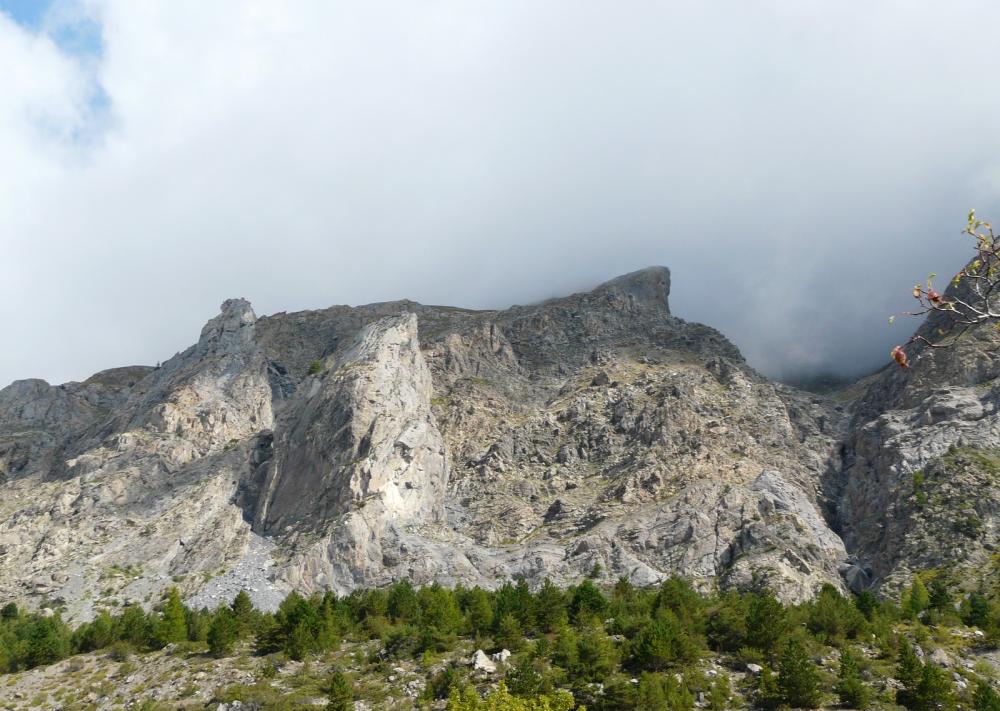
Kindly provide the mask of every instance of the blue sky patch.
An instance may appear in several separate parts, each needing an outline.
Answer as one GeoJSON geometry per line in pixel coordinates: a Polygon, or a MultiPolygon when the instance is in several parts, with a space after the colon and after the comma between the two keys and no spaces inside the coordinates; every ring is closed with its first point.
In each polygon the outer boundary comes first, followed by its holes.
{"type": "Polygon", "coordinates": [[[27,28],[38,31],[41,27],[45,17],[52,4],[52,0],[0,0],[0,11],[8,15],[16,22],[27,28]]]}
{"type": "Polygon", "coordinates": [[[6,14],[23,27],[34,32],[43,32],[49,36],[64,53],[77,56],[94,57],[101,54],[103,46],[100,26],[77,5],[71,0],[0,0],[0,11],[6,14]]]}
{"type": "Polygon", "coordinates": [[[38,130],[54,139],[67,141],[78,146],[93,145],[100,140],[107,127],[111,110],[111,98],[100,83],[97,73],[103,52],[103,39],[100,25],[77,0],[0,0],[0,11],[30,32],[50,38],[65,55],[74,59],[92,80],[79,122],[74,125],[52,125],[40,116],[34,121],[38,130]]]}

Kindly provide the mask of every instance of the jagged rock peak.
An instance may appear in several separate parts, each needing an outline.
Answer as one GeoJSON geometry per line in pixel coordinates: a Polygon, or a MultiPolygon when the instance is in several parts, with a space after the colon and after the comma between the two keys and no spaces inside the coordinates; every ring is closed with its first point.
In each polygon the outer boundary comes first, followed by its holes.
{"type": "Polygon", "coordinates": [[[224,300],[220,308],[220,314],[208,321],[201,331],[199,342],[200,346],[220,351],[228,351],[246,344],[252,339],[253,331],[252,327],[256,323],[257,317],[249,301],[242,298],[224,300]]]}
{"type": "Polygon", "coordinates": [[[390,316],[371,323],[359,333],[353,346],[345,357],[351,359],[362,357],[370,357],[377,349],[386,347],[395,348],[404,347],[414,354],[419,353],[419,346],[417,338],[418,326],[418,319],[416,314],[411,312],[405,312],[396,316],[390,316]]]}
{"type": "Polygon", "coordinates": [[[653,266],[623,275],[606,282],[594,289],[594,293],[606,293],[620,295],[646,305],[662,307],[669,314],[669,305],[668,300],[671,282],[671,274],[669,268],[662,266],[653,266]]]}
{"type": "Polygon", "coordinates": [[[36,398],[40,396],[51,387],[49,383],[43,379],[33,378],[14,381],[4,388],[0,388],[0,398],[7,400],[11,400],[21,397],[29,397],[36,398]]]}

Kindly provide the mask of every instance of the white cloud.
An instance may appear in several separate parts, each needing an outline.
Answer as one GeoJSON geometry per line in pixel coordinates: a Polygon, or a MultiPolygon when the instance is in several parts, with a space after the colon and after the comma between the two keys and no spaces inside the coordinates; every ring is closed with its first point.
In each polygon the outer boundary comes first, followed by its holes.
{"type": "Polygon", "coordinates": [[[77,5],[102,23],[104,49],[99,61],[73,59],[0,15],[0,66],[18,69],[0,72],[0,269],[3,323],[11,346],[0,352],[0,380],[36,375],[59,381],[118,364],[159,361],[190,342],[224,296],[247,295],[260,312],[402,298],[493,307],[551,296],[651,263],[673,267],[676,313],[716,325],[738,342],[757,366],[772,372],[799,367],[864,367],[883,358],[891,337],[884,316],[902,307],[913,276],[957,266],[964,254],[956,234],[971,200],[985,214],[999,206],[987,177],[998,163],[1000,98],[991,93],[1000,60],[976,32],[1000,19],[994,3],[877,2],[858,5],[818,1],[684,3],[538,2],[296,2],[95,0],[77,5]],[[111,101],[106,116],[89,111],[96,80],[111,101]],[[89,124],[101,137],[73,142],[89,124]]]}

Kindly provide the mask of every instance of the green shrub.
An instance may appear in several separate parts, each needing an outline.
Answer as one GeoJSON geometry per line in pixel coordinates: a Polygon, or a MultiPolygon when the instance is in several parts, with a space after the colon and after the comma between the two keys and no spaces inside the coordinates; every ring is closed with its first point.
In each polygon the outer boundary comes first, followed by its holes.
{"type": "Polygon", "coordinates": [[[786,645],[781,655],[778,681],[781,697],[789,706],[804,708],[814,708],[819,705],[821,698],[819,690],[819,676],[815,665],[800,641],[792,638],[786,645]]]}
{"type": "Polygon", "coordinates": [[[697,658],[699,648],[671,610],[663,609],[656,618],[646,625],[635,641],[634,648],[634,660],[640,668],[654,671],[666,669],[673,666],[686,664],[697,658]]]}
{"type": "Polygon", "coordinates": [[[328,697],[327,711],[353,711],[354,705],[354,691],[347,677],[340,670],[334,670],[330,678],[328,697]]]}
{"type": "Polygon", "coordinates": [[[841,654],[840,665],[836,690],[840,701],[851,708],[862,709],[867,708],[871,695],[870,689],[864,683],[861,677],[857,659],[850,649],[844,649],[841,654]]]}
{"type": "Polygon", "coordinates": [[[731,692],[728,679],[725,675],[720,675],[713,681],[708,697],[708,702],[709,708],[713,711],[721,711],[728,707],[731,696],[731,692]]]}
{"type": "Polygon", "coordinates": [[[769,590],[762,593],[752,595],[747,606],[745,623],[746,627],[746,641],[749,646],[759,649],[767,653],[771,653],[785,632],[787,625],[787,616],[785,608],[774,596],[769,590]]]}
{"type": "Polygon", "coordinates": [[[987,681],[978,680],[973,696],[973,708],[977,711],[1000,711],[1000,696],[987,681]]]}
{"type": "Polygon", "coordinates": [[[226,656],[232,653],[233,647],[238,637],[239,631],[235,616],[228,607],[220,607],[213,616],[207,635],[207,640],[210,654],[218,658],[226,656]]]}

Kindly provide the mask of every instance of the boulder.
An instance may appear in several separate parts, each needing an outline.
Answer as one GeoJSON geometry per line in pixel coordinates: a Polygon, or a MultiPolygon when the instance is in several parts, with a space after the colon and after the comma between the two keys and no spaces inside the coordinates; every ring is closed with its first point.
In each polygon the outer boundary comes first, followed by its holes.
{"type": "Polygon", "coordinates": [[[471,662],[474,671],[489,674],[495,673],[497,669],[496,665],[483,650],[477,650],[474,655],[471,662]]]}

